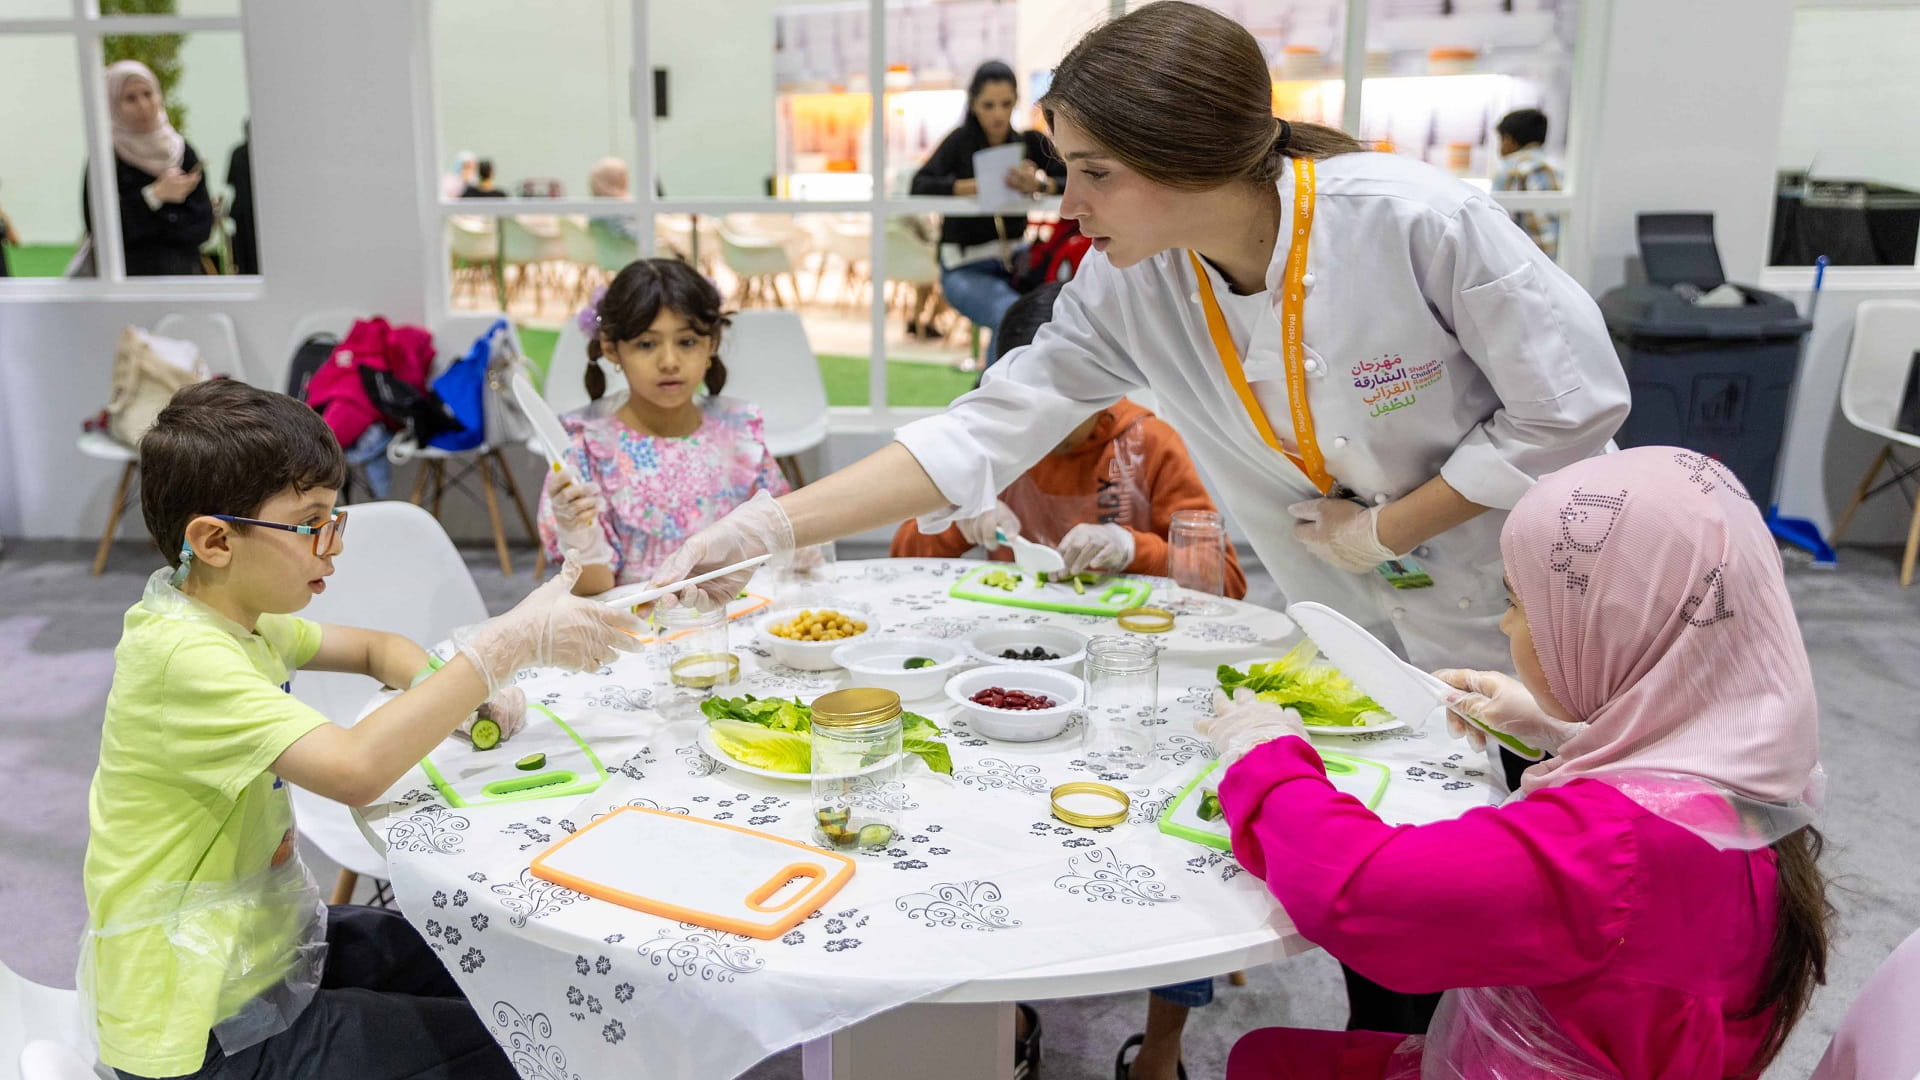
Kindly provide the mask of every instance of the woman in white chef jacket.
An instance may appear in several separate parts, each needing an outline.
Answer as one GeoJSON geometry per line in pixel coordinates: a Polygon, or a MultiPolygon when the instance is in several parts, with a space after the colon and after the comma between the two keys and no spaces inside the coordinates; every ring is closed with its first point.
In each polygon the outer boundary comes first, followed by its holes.
{"type": "MultiPolygon", "coordinates": [[[[1507,649],[1496,625],[1505,603],[1497,538],[1506,511],[1538,476],[1601,451],[1627,412],[1628,386],[1594,302],[1483,193],[1417,161],[1364,149],[1334,129],[1273,119],[1266,62],[1244,28],[1202,7],[1165,0],[1094,29],[1062,61],[1041,104],[1069,173],[1061,208],[1095,243],[1037,338],[989,370],[981,387],[936,416],[905,425],[886,449],[778,500],[756,499],[695,538],[656,575],[661,582],[791,543],[817,543],[918,515],[925,530],[990,511],[999,492],[1084,419],[1137,387],[1151,387],[1160,413],[1177,428],[1289,601],[1321,600],[1365,624],[1420,665],[1505,669],[1507,649]],[[1376,564],[1407,554],[1434,580],[1429,588],[1394,589],[1376,564]]],[[[723,579],[702,588],[731,597],[740,582],[723,579]]]]}
{"type": "MultiPolygon", "coordinates": [[[[1061,62],[1041,106],[1069,172],[1061,208],[1095,243],[1036,339],[989,369],[981,387],[936,416],[905,425],[886,449],[777,500],[763,493],[693,538],[655,574],[657,582],[919,516],[923,530],[991,512],[998,493],[1088,416],[1138,387],[1152,388],[1158,412],[1176,427],[1289,601],[1321,600],[1367,626],[1423,667],[1508,668],[1508,645],[1496,626],[1505,606],[1498,538],[1505,512],[1539,476],[1602,451],[1628,409],[1627,383],[1594,302],[1486,195],[1414,160],[1365,150],[1338,130],[1274,119],[1268,70],[1257,43],[1240,25],[1203,7],[1163,0],[1095,28],[1061,62]],[[1395,589],[1377,564],[1407,554],[1433,579],[1430,587],[1395,589]]],[[[1386,994],[1348,973],[1355,1022],[1375,1030],[1421,1030],[1433,1004],[1386,994]]],[[[737,595],[744,573],[699,587],[717,602],[737,595]]]]}

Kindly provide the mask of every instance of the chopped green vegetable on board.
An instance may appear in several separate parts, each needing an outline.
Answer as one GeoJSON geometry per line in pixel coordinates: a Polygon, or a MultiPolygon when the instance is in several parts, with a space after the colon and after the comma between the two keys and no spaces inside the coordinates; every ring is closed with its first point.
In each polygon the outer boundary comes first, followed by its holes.
{"type": "Polygon", "coordinates": [[[1021,575],[1004,570],[993,570],[981,576],[979,582],[982,586],[997,588],[1010,592],[1018,585],[1021,575]]]}
{"type": "Polygon", "coordinates": [[[1261,700],[1296,710],[1308,726],[1357,727],[1392,718],[1379,704],[1359,690],[1335,665],[1320,659],[1318,648],[1307,638],[1280,659],[1270,663],[1250,665],[1245,674],[1226,664],[1216,668],[1220,687],[1229,693],[1243,686],[1254,691],[1261,700]]]}
{"type": "Polygon", "coordinates": [[[1205,790],[1202,795],[1201,801],[1196,809],[1196,814],[1201,820],[1210,822],[1219,819],[1224,814],[1216,791],[1205,790]]]}
{"type": "MultiPolygon", "coordinates": [[[[737,698],[709,698],[700,705],[716,744],[729,756],[743,763],[779,772],[808,773],[811,768],[811,708],[794,699],[765,698],[743,695],[737,698]]],[[[903,712],[903,750],[922,759],[933,771],[951,776],[953,767],[948,747],[939,737],[944,733],[932,721],[916,713],[903,712]]]]}

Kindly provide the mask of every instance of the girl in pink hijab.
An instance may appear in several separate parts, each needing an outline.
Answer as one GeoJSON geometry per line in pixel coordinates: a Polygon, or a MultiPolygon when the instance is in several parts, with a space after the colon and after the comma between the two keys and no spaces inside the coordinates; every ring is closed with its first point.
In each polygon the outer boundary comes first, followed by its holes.
{"type": "Polygon", "coordinates": [[[1512,511],[1500,538],[1512,605],[1503,623],[1519,680],[1492,672],[1446,671],[1455,709],[1554,752],[1526,771],[1518,798],[1428,826],[1389,826],[1330,784],[1295,715],[1248,696],[1215,702],[1217,715],[1203,726],[1230,767],[1219,790],[1240,862],[1265,880],[1301,933],[1365,976],[1403,993],[1446,991],[1427,1037],[1264,1028],[1240,1039],[1228,1061],[1228,1080],[1403,1076],[1462,1078],[1756,1077],[1774,1057],[1823,975],[1827,945],[1825,884],[1815,865],[1822,841],[1811,823],[1820,783],[1813,683],[1773,542],[1753,501],[1723,465],[1684,449],[1650,446],[1586,460],[1539,481],[1512,511]]]}

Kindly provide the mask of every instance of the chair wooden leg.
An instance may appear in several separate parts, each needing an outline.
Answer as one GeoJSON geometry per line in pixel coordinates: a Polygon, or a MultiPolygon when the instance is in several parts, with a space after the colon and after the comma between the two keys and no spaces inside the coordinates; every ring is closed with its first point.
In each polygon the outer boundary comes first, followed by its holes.
{"type": "Polygon", "coordinates": [[[102,574],[110,553],[120,519],[126,507],[130,487],[138,467],[137,462],[126,462],[116,489],[109,515],[91,570],[93,577],[102,574]]]}
{"type": "Polygon", "coordinates": [[[1916,500],[1911,517],[1909,531],[1901,569],[1901,587],[1907,587],[1912,583],[1916,562],[1916,555],[1920,555],[1920,500],[1916,500]]]}
{"type": "Polygon", "coordinates": [[[536,536],[535,548],[536,552],[536,560],[533,572],[533,577],[536,583],[542,580],[547,564],[547,559],[543,545],[536,536]]]}
{"type": "Polygon", "coordinates": [[[436,519],[440,519],[446,480],[444,461],[436,460],[429,461],[428,466],[432,473],[432,499],[431,512],[436,519]]]}
{"type": "Polygon", "coordinates": [[[777,463],[781,469],[784,477],[788,480],[790,486],[796,489],[803,486],[805,482],[802,469],[796,456],[788,455],[777,458],[777,463]]]}
{"type": "Polygon", "coordinates": [[[427,463],[422,462],[418,467],[409,500],[414,505],[419,506],[425,494],[429,467],[427,463]]]}
{"type": "Polygon", "coordinates": [[[1231,986],[1242,987],[1247,985],[1248,981],[1247,974],[1243,971],[1236,970],[1228,975],[1228,980],[1231,986]]]}
{"type": "Polygon", "coordinates": [[[1857,487],[1850,502],[1834,528],[1831,538],[1832,543],[1837,545],[1842,539],[1859,507],[1863,504],[1872,485],[1882,467],[1887,464],[1891,456],[1891,443],[1883,446],[1857,487]]]}
{"type": "Polygon", "coordinates": [[[481,456],[477,462],[488,515],[503,576],[512,576],[510,554],[504,534],[504,529],[488,456],[481,456]]]}
{"type": "Polygon", "coordinates": [[[508,494],[529,537],[535,545],[539,547],[539,535],[532,518],[520,493],[514,478],[503,455],[496,448],[491,455],[502,478],[508,494]]]}
{"type": "Polygon", "coordinates": [[[349,904],[360,876],[354,871],[342,868],[339,872],[330,903],[334,905],[349,904]]]}

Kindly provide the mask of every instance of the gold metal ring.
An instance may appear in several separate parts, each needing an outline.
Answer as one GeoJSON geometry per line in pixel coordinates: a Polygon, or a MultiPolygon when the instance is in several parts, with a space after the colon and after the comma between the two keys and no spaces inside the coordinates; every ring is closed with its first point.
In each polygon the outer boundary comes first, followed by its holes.
{"type": "Polygon", "coordinates": [[[1117,613],[1117,622],[1121,628],[1130,631],[1144,633],[1164,633],[1173,630],[1175,616],[1172,612],[1162,608],[1148,607],[1136,607],[1123,610],[1117,613]]]}
{"type": "Polygon", "coordinates": [[[1127,794],[1114,786],[1099,782],[1079,781],[1058,785],[1050,792],[1051,812],[1053,816],[1069,825],[1087,828],[1097,828],[1116,825],[1125,822],[1130,811],[1130,800],[1127,794]],[[1086,814],[1064,808],[1060,802],[1061,797],[1075,794],[1095,795],[1114,801],[1120,808],[1115,812],[1103,814],[1086,814]]]}

